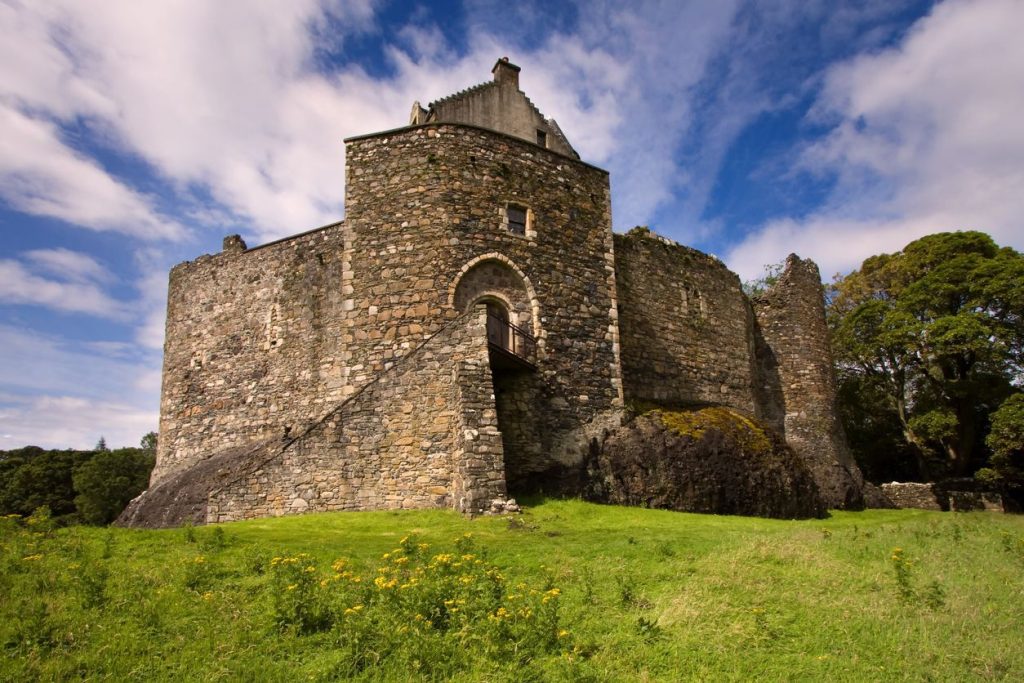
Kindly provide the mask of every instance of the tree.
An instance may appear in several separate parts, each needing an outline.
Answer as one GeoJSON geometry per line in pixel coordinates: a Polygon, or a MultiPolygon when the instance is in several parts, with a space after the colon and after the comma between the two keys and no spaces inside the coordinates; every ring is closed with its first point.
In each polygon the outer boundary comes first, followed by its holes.
{"type": "Polygon", "coordinates": [[[131,500],[145,489],[155,461],[152,454],[136,448],[124,448],[111,451],[99,451],[91,458],[76,468],[73,475],[74,488],[77,494],[74,499],[80,520],[85,523],[102,525],[112,522],[131,500]]]}
{"type": "Polygon", "coordinates": [[[157,432],[151,431],[142,437],[140,442],[140,446],[143,450],[155,455],[158,444],[158,436],[157,432]]]}
{"type": "Polygon", "coordinates": [[[1024,256],[1012,249],[998,247],[990,237],[978,231],[934,234],[909,243],[901,252],[870,257],[857,271],[835,280],[830,290],[828,313],[841,380],[869,386],[900,428],[902,440],[916,457],[920,476],[934,475],[931,465],[938,459],[949,473],[960,476],[971,474],[986,459],[983,438],[989,416],[1021,378],[1024,346],[1024,256]]]}
{"type": "Polygon", "coordinates": [[[102,434],[93,450],[98,451],[108,451],[109,449],[106,442],[105,438],[102,434]]]}
{"type": "Polygon", "coordinates": [[[743,282],[742,287],[745,294],[750,298],[755,298],[764,294],[776,284],[784,271],[786,262],[784,260],[771,264],[765,264],[762,275],[756,279],[743,282]]]}
{"type": "Polygon", "coordinates": [[[988,467],[978,471],[977,478],[1001,489],[1004,493],[1020,501],[1024,496],[1024,394],[1018,393],[1008,398],[991,416],[991,429],[986,441],[992,452],[988,467]]]}
{"type": "Polygon", "coordinates": [[[4,514],[18,514],[26,516],[38,508],[48,506],[55,518],[75,513],[72,475],[75,468],[91,456],[91,452],[64,450],[45,451],[37,447],[30,446],[19,450],[6,452],[3,459],[4,465],[0,470],[0,511],[4,514]]]}

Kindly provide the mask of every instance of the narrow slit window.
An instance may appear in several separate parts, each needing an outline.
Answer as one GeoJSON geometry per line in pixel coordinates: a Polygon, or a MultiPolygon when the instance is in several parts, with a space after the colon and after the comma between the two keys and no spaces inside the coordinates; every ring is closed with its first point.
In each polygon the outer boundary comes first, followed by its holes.
{"type": "Polygon", "coordinates": [[[547,134],[545,131],[538,129],[537,132],[537,144],[542,147],[547,147],[547,134]]]}
{"type": "Polygon", "coordinates": [[[527,212],[525,208],[511,205],[507,207],[508,228],[510,232],[521,235],[525,235],[527,220],[527,212]]]}

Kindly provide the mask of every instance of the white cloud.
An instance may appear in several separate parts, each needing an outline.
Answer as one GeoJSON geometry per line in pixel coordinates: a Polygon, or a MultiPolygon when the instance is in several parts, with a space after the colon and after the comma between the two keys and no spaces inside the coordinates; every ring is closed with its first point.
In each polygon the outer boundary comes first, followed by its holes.
{"type": "Polygon", "coordinates": [[[260,239],[291,233],[336,219],[340,213],[343,188],[341,139],[347,121],[336,118],[338,93],[322,87],[328,82],[314,71],[317,31],[330,31],[334,50],[346,31],[358,30],[372,19],[371,2],[322,3],[306,0],[286,3],[262,2],[63,2],[38,10],[51,45],[58,40],[73,63],[74,79],[117,106],[106,110],[95,107],[84,111],[98,120],[112,142],[141,157],[184,190],[193,186],[208,189],[214,198],[251,225],[260,239]]]}
{"type": "MultiPolygon", "coordinates": [[[[110,448],[131,446],[137,447],[142,436],[157,429],[157,413],[128,404],[108,401],[91,401],[71,396],[45,396],[8,400],[0,417],[0,451],[33,445],[45,448],[92,448],[102,436],[110,448]]],[[[0,396],[0,406],[4,400],[0,396]]]]}
{"type": "MultiPolygon", "coordinates": [[[[0,263],[0,303],[42,306],[63,312],[82,313],[120,321],[126,318],[128,310],[124,303],[110,297],[95,283],[82,279],[82,271],[69,271],[66,279],[49,279],[33,272],[22,263],[12,259],[2,259],[0,263]]],[[[70,253],[74,257],[73,252],[57,255],[66,259],[70,253]]],[[[49,268],[50,263],[43,261],[44,267],[49,268]]],[[[81,261],[78,265],[83,266],[87,261],[81,261]]],[[[49,252],[47,256],[53,256],[54,252],[49,252]]]]}
{"type": "MultiPolygon", "coordinates": [[[[135,262],[142,275],[136,283],[136,287],[139,293],[139,299],[137,305],[136,318],[142,321],[135,332],[135,342],[148,349],[158,350],[162,349],[164,338],[168,281],[166,258],[158,251],[153,249],[140,249],[135,254],[135,262]]],[[[159,381],[155,386],[159,389],[159,381]]]]}
{"type": "MultiPolygon", "coordinates": [[[[318,73],[316,47],[328,32],[335,53],[346,36],[372,28],[373,3],[299,1],[286,4],[257,2],[109,2],[88,4],[68,0],[40,6],[19,5],[5,11],[7,31],[20,31],[11,50],[31,56],[25,70],[0,69],[0,79],[22,109],[67,121],[81,117],[108,142],[142,158],[183,191],[199,187],[229,211],[229,222],[248,225],[247,235],[257,243],[336,220],[343,210],[343,137],[404,125],[411,101],[435,99],[487,78],[493,60],[506,53],[524,68],[524,87],[548,116],[555,116],[586,160],[609,165],[616,176],[617,216],[641,223],[688,181],[673,159],[691,123],[690,93],[728,29],[736,3],[637,3],[628,8],[606,1],[581,6],[579,35],[553,32],[527,51],[505,41],[492,29],[470,24],[469,47],[456,57],[436,26],[411,23],[384,47],[395,73],[387,78],[372,77],[356,65],[328,74],[318,73]]],[[[68,220],[76,213],[45,208],[68,220]]],[[[206,208],[202,214],[216,220],[217,211],[206,208]]]]}
{"type": "Polygon", "coordinates": [[[10,436],[0,448],[14,448],[29,444],[52,448],[90,448],[102,434],[111,446],[136,445],[143,434],[158,428],[159,354],[129,350],[116,343],[106,348],[102,343],[85,348],[65,339],[33,333],[7,325],[0,325],[0,348],[4,348],[4,363],[0,363],[0,385],[5,388],[0,397],[0,432],[10,436]]]}
{"type": "Polygon", "coordinates": [[[93,161],[72,150],[61,141],[57,127],[49,121],[34,118],[0,103],[0,128],[5,132],[0,138],[0,196],[16,209],[27,213],[57,218],[82,227],[97,230],[110,230],[138,237],[175,239],[183,235],[183,228],[172,221],[160,218],[153,208],[150,200],[114,178],[93,161]]]}
{"type": "Polygon", "coordinates": [[[727,39],[738,3],[730,1],[711,3],[634,2],[625,7],[616,3],[601,2],[580,6],[580,36],[553,35],[538,53],[522,60],[532,66],[531,75],[538,72],[542,85],[537,96],[553,102],[560,109],[559,122],[585,158],[607,165],[612,174],[616,225],[624,227],[650,222],[655,212],[679,193],[686,194],[693,181],[687,169],[678,162],[681,144],[694,132],[693,92],[706,72],[709,63],[727,39]]]}
{"type": "Polygon", "coordinates": [[[112,282],[115,278],[109,269],[87,254],[70,250],[65,248],[55,248],[53,249],[40,249],[27,251],[24,256],[38,268],[50,274],[59,276],[70,281],[83,282],[112,282]]]}
{"type": "Polygon", "coordinates": [[[806,149],[802,159],[803,169],[838,179],[828,205],[802,220],[773,221],[733,250],[727,262],[745,277],[758,274],[761,264],[777,261],[793,249],[820,262],[824,274],[853,269],[870,254],[896,250],[925,233],[972,228],[990,233],[999,243],[1024,248],[1020,219],[1024,212],[1024,87],[1024,41],[1020,40],[1019,27],[1024,25],[1024,4],[1014,0],[947,1],[917,23],[897,47],[853,59],[829,69],[813,113],[815,121],[834,124],[831,135],[806,149]]]}

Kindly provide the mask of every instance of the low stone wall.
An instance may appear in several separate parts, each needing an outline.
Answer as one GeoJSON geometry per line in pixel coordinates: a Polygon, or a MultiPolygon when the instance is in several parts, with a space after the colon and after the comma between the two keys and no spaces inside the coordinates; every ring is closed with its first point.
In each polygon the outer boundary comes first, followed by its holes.
{"type": "Polygon", "coordinates": [[[943,510],[939,495],[933,483],[899,482],[893,482],[880,485],[883,494],[899,508],[908,508],[930,510],[943,510]]]}
{"type": "Polygon", "coordinates": [[[945,510],[958,512],[979,511],[1002,512],[1005,508],[1001,494],[988,491],[974,490],[964,490],[971,488],[974,483],[969,480],[950,480],[936,483],[894,482],[880,485],[881,490],[897,507],[932,510],[945,510]]]}

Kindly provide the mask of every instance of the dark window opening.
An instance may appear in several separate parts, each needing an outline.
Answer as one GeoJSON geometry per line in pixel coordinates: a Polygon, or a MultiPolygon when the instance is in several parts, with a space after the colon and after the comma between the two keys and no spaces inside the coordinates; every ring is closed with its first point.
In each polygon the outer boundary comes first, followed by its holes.
{"type": "Polygon", "coordinates": [[[525,208],[509,205],[507,209],[508,227],[509,231],[520,235],[524,235],[526,231],[527,217],[527,212],[525,208]]]}
{"type": "Polygon", "coordinates": [[[547,148],[547,135],[545,131],[538,129],[537,132],[537,145],[547,148]]]}

